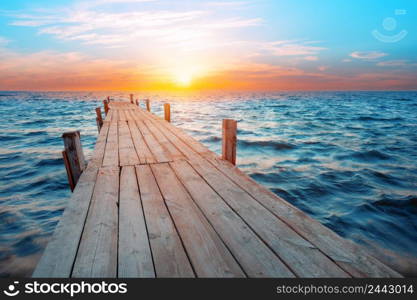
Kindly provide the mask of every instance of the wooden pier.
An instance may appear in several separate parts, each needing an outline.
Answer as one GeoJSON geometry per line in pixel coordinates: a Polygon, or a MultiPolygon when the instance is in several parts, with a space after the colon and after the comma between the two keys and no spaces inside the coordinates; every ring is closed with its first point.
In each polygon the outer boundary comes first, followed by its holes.
{"type": "MultiPolygon", "coordinates": [[[[98,120],[100,130],[93,156],[82,173],[60,221],[32,277],[264,277],[400,277],[402,276],[368,254],[362,247],[341,237],[250,178],[228,161],[218,157],[204,146],[168,122],[150,113],[149,100],[145,111],[133,103],[133,96],[129,102],[110,102],[104,110],[108,112],[105,120],[98,120]]],[[[233,161],[233,150],[228,149],[225,154],[233,161]]],[[[232,123],[224,122],[223,129],[236,126],[232,123]]],[[[227,134],[226,141],[234,138],[227,134]]]]}

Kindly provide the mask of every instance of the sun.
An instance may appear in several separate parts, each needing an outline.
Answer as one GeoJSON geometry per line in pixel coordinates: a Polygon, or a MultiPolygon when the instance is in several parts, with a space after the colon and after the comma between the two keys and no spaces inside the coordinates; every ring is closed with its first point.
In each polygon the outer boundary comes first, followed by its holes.
{"type": "Polygon", "coordinates": [[[189,73],[180,73],[175,75],[175,81],[178,86],[184,87],[188,87],[191,85],[192,81],[192,75],[189,73]]]}

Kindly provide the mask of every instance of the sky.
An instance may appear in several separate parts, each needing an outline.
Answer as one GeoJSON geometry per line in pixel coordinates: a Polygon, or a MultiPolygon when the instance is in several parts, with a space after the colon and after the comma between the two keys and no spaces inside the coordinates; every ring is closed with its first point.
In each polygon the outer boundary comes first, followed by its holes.
{"type": "Polygon", "coordinates": [[[245,91],[304,90],[417,90],[417,0],[369,0],[365,1],[327,0],[244,0],[228,1],[210,0],[206,1],[128,0],[0,0],[0,90],[127,90],[131,91],[150,90],[222,90],[245,91]]]}

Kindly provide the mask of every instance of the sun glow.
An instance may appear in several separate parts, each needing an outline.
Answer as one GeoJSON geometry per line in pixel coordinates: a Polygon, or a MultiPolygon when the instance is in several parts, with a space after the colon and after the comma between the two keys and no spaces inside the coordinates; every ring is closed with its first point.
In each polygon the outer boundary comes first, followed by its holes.
{"type": "Polygon", "coordinates": [[[184,87],[188,87],[191,85],[192,81],[192,74],[188,73],[180,73],[175,75],[175,83],[179,86],[184,87]]]}
{"type": "Polygon", "coordinates": [[[181,59],[180,62],[172,63],[171,64],[167,63],[167,67],[161,68],[160,71],[160,78],[166,78],[173,89],[185,89],[190,90],[198,87],[201,83],[202,78],[207,77],[210,73],[210,68],[205,64],[201,61],[205,61],[197,57],[191,60],[189,59],[181,59]]]}

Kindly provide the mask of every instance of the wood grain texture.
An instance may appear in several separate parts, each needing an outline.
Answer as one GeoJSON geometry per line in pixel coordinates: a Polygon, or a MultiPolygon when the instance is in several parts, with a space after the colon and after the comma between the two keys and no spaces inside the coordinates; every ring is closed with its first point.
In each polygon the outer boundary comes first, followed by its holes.
{"type": "Polygon", "coordinates": [[[152,132],[154,137],[161,146],[166,153],[168,153],[165,155],[171,159],[169,160],[179,160],[184,158],[184,155],[179,151],[175,145],[170,142],[163,134],[161,131],[164,131],[164,128],[156,126],[153,122],[149,120],[145,120],[144,123],[148,128],[150,132],[152,132]]]}
{"type": "Polygon", "coordinates": [[[118,124],[119,143],[118,141],[119,149],[119,154],[120,166],[135,165],[141,163],[135,149],[130,130],[126,121],[119,121],[118,124]]]}
{"type": "Polygon", "coordinates": [[[141,164],[144,164],[155,163],[156,161],[145,140],[142,134],[138,128],[136,122],[133,120],[127,122],[130,130],[134,146],[139,159],[141,164]]]}
{"type": "Polygon", "coordinates": [[[135,170],[134,166],[126,166],[121,169],[120,184],[119,215],[119,230],[118,277],[155,277],[155,275],[147,230],[141,202],[135,170]]]}
{"type": "Polygon", "coordinates": [[[171,122],[171,112],[170,105],[169,103],[165,103],[164,106],[164,117],[165,121],[170,122],[171,122]]]}
{"type": "Polygon", "coordinates": [[[72,182],[76,185],[80,176],[86,167],[86,164],[81,144],[80,135],[80,131],[73,131],[71,132],[67,132],[62,135],[67,160],[71,171],[70,171],[72,178],[72,182]]]}
{"type": "Polygon", "coordinates": [[[360,246],[348,240],[344,239],[329,229],[307,215],[283,199],[278,197],[270,191],[257,183],[237,168],[225,161],[217,159],[211,159],[210,162],[245,190],[282,220],[291,228],[305,238],[323,252],[339,266],[354,277],[402,277],[399,273],[391,269],[376,259],[371,256],[360,246]]]}
{"type": "Polygon", "coordinates": [[[322,253],[312,244],[290,228],[284,223],[223,174],[216,169],[203,159],[190,162],[195,169],[208,183],[246,222],[287,265],[298,277],[321,277],[325,276],[340,277],[348,277],[348,274],[343,271],[322,253]]]}
{"type": "Polygon", "coordinates": [[[94,150],[91,158],[88,165],[90,168],[90,166],[98,168],[102,166],[105,151],[107,139],[110,123],[108,122],[104,122],[99,135],[96,141],[95,149],[94,150]]]}
{"type": "Polygon", "coordinates": [[[136,123],[145,141],[157,162],[162,163],[160,162],[165,162],[172,161],[172,157],[168,151],[157,141],[155,137],[150,131],[143,121],[136,121],[136,123]]]}
{"type": "Polygon", "coordinates": [[[170,164],[194,200],[198,205],[217,232],[228,246],[230,250],[239,262],[249,277],[294,277],[294,275],[288,268],[267,246],[224,201],[195,171],[187,161],[177,161],[170,164]]]}
{"type": "Polygon", "coordinates": [[[88,214],[73,270],[72,277],[91,277],[95,278],[104,277],[117,277],[117,264],[118,222],[118,207],[119,185],[119,167],[103,167],[99,169],[90,209],[88,214]]]}
{"type": "Polygon", "coordinates": [[[136,170],[140,193],[142,201],[145,217],[147,223],[148,233],[154,261],[155,270],[157,277],[195,277],[194,273],[183,246],[167,208],[165,204],[159,189],[149,165],[136,166],[136,170]]]}
{"type": "Polygon", "coordinates": [[[237,135],[236,137],[237,131],[237,122],[234,120],[228,119],[224,119],[222,123],[222,157],[223,159],[228,161],[234,165],[236,164],[236,153],[237,135]]]}
{"type": "Polygon", "coordinates": [[[244,277],[245,275],[236,261],[212,227],[206,220],[185,189],[175,175],[175,174],[168,164],[154,164],[151,167],[159,187],[186,249],[196,273],[200,277],[244,277]]]}
{"type": "Polygon", "coordinates": [[[118,122],[112,121],[109,128],[107,139],[104,156],[103,161],[103,166],[119,166],[119,157],[118,136],[118,122]]]}

